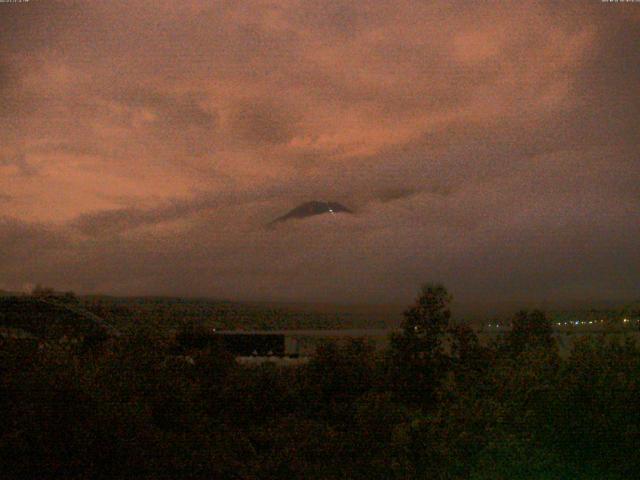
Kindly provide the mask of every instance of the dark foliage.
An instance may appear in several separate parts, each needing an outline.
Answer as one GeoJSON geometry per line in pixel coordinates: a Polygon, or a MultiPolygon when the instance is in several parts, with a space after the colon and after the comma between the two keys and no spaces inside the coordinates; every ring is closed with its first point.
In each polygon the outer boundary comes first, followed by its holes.
{"type": "Polygon", "coordinates": [[[450,323],[450,296],[442,286],[427,286],[406,314],[403,333],[395,337],[384,355],[362,341],[323,344],[307,364],[283,367],[270,363],[250,367],[239,364],[207,331],[186,324],[169,339],[152,329],[138,329],[136,334],[106,339],[97,348],[75,349],[30,337],[0,339],[0,477],[6,479],[38,478],[157,479],[420,479],[636,479],[640,468],[637,446],[640,442],[640,348],[630,340],[617,343],[593,336],[577,343],[568,357],[560,357],[543,312],[519,312],[513,320],[513,329],[493,345],[482,345],[471,329],[450,323]]]}

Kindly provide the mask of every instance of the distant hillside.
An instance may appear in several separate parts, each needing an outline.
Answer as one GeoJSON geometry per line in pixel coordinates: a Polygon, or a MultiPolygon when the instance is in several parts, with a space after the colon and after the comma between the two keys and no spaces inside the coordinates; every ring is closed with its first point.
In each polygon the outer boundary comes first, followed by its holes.
{"type": "Polygon", "coordinates": [[[349,209],[341,204],[336,202],[314,201],[310,201],[299,205],[288,212],[272,221],[269,225],[271,225],[296,219],[300,219],[323,214],[338,214],[343,213],[352,214],[353,212],[349,209]]]}
{"type": "Polygon", "coordinates": [[[402,308],[397,306],[344,305],[268,302],[236,302],[207,299],[193,299],[162,297],[124,297],[88,296],[79,298],[83,307],[103,318],[124,332],[134,330],[141,326],[154,328],[160,331],[173,330],[189,322],[196,323],[219,329],[271,330],[286,329],[385,328],[389,327],[394,328],[400,324],[402,308]]]}
{"type": "MultiPolygon", "coordinates": [[[[347,329],[391,329],[400,327],[403,320],[403,312],[410,304],[365,305],[349,305],[324,303],[266,302],[252,302],[226,301],[203,298],[79,296],[80,306],[102,318],[123,332],[134,331],[141,327],[152,329],[161,334],[176,330],[188,322],[225,330],[347,329]]],[[[463,309],[454,304],[454,320],[480,328],[490,323],[509,323],[515,312],[521,308],[517,305],[508,305],[496,316],[489,308],[474,310],[471,305],[463,309]]],[[[556,311],[546,310],[553,323],[558,322],[607,318],[620,319],[626,310],[633,319],[640,315],[635,309],[635,314],[627,308],[603,311],[585,310],[556,311]]]]}
{"type": "Polygon", "coordinates": [[[101,318],[83,308],[77,304],[67,303],[55,298],[43,298],[24,295],[26,296],[8,296],[0,297],[0,327],[26,332],[38,338],[47,339],[54,339],[64,337],[103,337],[120,334],[117,330],[101,318]]]}
{"type": "Polygon", "coordinates": [[[8,291],[0,289],[0,297],[17,296],[21,296],[24,295],[20,292],[16,292],[8,291]]]}

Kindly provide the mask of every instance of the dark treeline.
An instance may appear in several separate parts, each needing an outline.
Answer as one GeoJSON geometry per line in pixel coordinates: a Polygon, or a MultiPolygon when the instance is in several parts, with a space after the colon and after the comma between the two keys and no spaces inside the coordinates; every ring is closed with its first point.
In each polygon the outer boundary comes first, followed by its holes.
{"type": "Polygon", "coordinates": [[[542,312],[519,312],[513,320],[513,329],[490,346],[481,346],[472,330],[450,322],[450,297],[442,286],[426,286],[404,317],[403,332],[393,337],[387,352],[379,353],[363,341],[323,345],[308,363],[297,366],[242,366],[214,342],[195,341],[207,333],[187,329],[168,339],[142,327],[134,334],[111,339],[87,351],[68,344],[45,344],[26,339],[0,340],[0,477],[8,479],[28,478],[255,479],[638,479],[640,432],[640,349],[631,341],[615,344],[594,336],[579,342],[568,357],[559,357],[548,320],[542,312]]]}

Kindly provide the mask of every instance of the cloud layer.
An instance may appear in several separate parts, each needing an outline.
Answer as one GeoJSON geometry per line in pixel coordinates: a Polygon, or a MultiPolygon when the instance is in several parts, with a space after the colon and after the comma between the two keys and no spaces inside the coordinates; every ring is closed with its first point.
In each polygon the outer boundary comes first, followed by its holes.
{"type": "Polygon", "coordinates": [[[640,163],[638,156],[640,8],[633,4],[566,2],[493,3],[397,1],[288,1],[280,2],[90,2],[59,1],[0,4],[0,252],[0,288],[18,288],[36,282],[88,292],[192,294],[248,299],[376,302],[409,301],[422,281],[445,281],[462,302],[621,300],[639,297],[640,163]],[[355,216],[313,217],[266,230],[264,224],[307,200],[338,201],[356,212],[355,216]]]}

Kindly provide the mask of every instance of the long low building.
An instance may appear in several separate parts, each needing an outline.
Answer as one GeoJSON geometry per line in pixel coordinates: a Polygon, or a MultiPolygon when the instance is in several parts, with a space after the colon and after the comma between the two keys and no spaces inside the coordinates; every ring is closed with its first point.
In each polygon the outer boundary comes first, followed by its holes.
{"type": "Polygon", "coordinates": [[[312,355],[318,344],[324,341],[343,341],[356,338],[362,338],[381,346],[387,344],[388,336],[396,330],[388,329],[300,329],[298,330],[253,330],[249,331],[237,330],[213,330],[214,336],[220,338],[222,343],[229,352],[237,356],[254,356],[267,357],[271,356],[286,357],[296,357],[312,355]]]}
{"type": "Polygon", "coordinates": [[[287,336],[281,333],[269,332],[264,333],[260,332],[240,332],[226,331],[224,332],[215,332],[213,337],[220,340],[225,349],[236,356],[253,356],[268,357],[272,356],[283,357],[286,355],[291,356],[291,351],[287,352],[286,345],[287,336]]]}
{"type": "MultiPolygon", "coordinates": [[[[332,341],[343,342],[352,339],[363,339],[379,350],[386,348],[389,342],[389,336],[393,333],[400,333],[400,329],[333,329],[321,330],[302,329],[300,330],[255,330],[251,331],[233,330],[214,331],[214,337],[220,338],[223,344],[228,351],[238,357],[287,357],[291,358],[306,357],[313,355],[318,345],[326,341],[332,341]]],[[[604,335],[609,340],[617,339],[621,340],[630,337],[640,342],[640,333],[636,330],[593,330],[584,331],[557,331],[553,334],[562,355],[566,355],[570,352],[576,342],[585,337],[604,335]]],[[[490,331],[484,330],[476,332],[481,345],[487,345],[498,339],[507,333],[509,329],[503,329],[490,331]]]]}

